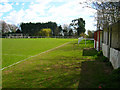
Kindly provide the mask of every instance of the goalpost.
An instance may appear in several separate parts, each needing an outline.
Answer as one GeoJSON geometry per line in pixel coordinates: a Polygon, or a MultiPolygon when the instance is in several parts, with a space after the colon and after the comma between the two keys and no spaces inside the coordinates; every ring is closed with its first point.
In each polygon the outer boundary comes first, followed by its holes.
{"type": "Polygon", "coordinates": [[[78,40],[78,46],[79,44],[83,39],[83,37],[79,37],[78,40]]]}
{"type": "Polygon", "coordinates": [[[84,39],[85,41],[85,47],[86,45],[86,40],[94,40],[94,38],[87,38],[79,37],[78,40],[78,46],[80,42],[84,39]]]}

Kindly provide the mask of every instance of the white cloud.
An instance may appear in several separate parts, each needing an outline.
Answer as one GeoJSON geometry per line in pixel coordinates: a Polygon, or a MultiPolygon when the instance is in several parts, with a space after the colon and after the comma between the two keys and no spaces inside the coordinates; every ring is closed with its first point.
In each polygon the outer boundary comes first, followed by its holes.
{"type": "Polygon", "coordinates": [[[86,30],[93,30],[97,28],[94,26],[96,24],[96,20],[95,22],[94,18],[85,18],[86,24],[85,26],[86,30]]]}
{"type": "Polygon", "coordinates": [[[22,3],[23,6],[25,3],[22,3]]]}
{"type": "MultiPolygon", "coordinates": [[[[82,18],[86,21],[86,29],[91,29],[89,30],[95,29],[94,24],[95,23],[94,18],[88,17],[95,14],[93,13],[97,12],[96,11],[90,8],[82,8],[82,6],[83,5],[79,4],[80,0],[36,0],[37,2],[38,3],[32,2],[31,1],[30,7],[29,5],[28,9],[24,10],[22,9],[18,11],[12,11],[9,15],[9,16],[3,18],[7,21],[15,24],[22,22],[42,22],[53,21],[58,23],[59,24],[70,24],[73,19],[76,19],[81,17],[82,18]],[[50,3],[53,2],[58,2],[58,3],[60,2],[65,3],[59,6],[57,6],[53,4],[51,5],[50,3]],[[47,8],[47,12],[46,10],[47,8]]],[[[24,5],[24,3],[21,4],[24,5]]]]}
{"type": "Polygon", "coordinates": [[[0,3],[4,2],[8,2],[8,0],[0,0],[0,3]]]}
{"type": "Polygon", "coordinates": [[[30,9],[29,7],[30,13],[32,11],[36,13],[41,13],[42,15],[46,13],[45,12],[46,6],[42,4],[33,4],[35,5],[30,5],[30,9]]]}
{"type": "Polygon", "coordinates": [[[3,13],[0,13],[0,17],[2,17],[3,13]]]}
{"type": "Polygon", "coordinates": [[[11,3],[11,5],[14,5],[14,3],[11,3]]]}
{"type": "Polygon", "coordinates": [[[0,12],[7,12],[11,10],[12,9],[12,5],[7,3],[3,4],[5,5],[0,4],[0,12]]]}
{"type": "Polygon", "coordinates": [[[31,22],[37,18],[39,18],[38,14],[32,10],[28,9],[24,11],[25,15],[24,14],[24,19],[27,21],[31,21],[31,22]]]}
{"type": "Polygon", "coordinates": [[[34,2],[29,3],[32,4],[34,4],[34,2]]]}
{"type": "Polygon", "coordinates": [[[25,13],[24,12],[22,9],[21,10],[17,12],[16,10],[15,12],[15,10],[10,13],[9,16],[5,17],[4,16],[4,20],[8,22],[9,23],[13,24],[17,24],[23,21],[25,19],[23,17],[25,13]]]}
{"type": "Polygon", "coordinates": [[[16,3],[16,5],[19,5],[19,3],[16,3]]]}
{"type": "Polygon", "coordinates": [[[38,2],[43,4],[55,1],[53,0],[35,0],[35,2],[38,2]]]}
{"type": "Polygon", "coordinates": [[[70,20],[76,19],[81,17],[82,18],[86,21],[86,29],[95,29],[94,24],[94,23],[91,22],[96,22],[94,20],[94,18],[90,18],[93,19],[93,21],[92,19],[90,24],[89,21],[90,21],[89,18],[87,17],[93,16],[96,11],[90,8],[81,8],[83,7],[79,4],[79,0],[75,0],[77,1],[69,2],[61,6],[57,7],[53,6],[54,7],[50,8],[49,13],[51,13],[53,17],[57,17],[56,20],[57,22],[62,23],[63,22],[68,24],[72,21],[70,20]]]}

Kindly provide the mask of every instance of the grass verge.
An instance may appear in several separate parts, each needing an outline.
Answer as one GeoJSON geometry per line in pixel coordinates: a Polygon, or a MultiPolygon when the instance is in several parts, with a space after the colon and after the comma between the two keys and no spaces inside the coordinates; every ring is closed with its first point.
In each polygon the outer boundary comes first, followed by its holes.
{"type": "Polygon", "coordinates": [[[119,83],[114,78],[114,83],[110,83],[111,77],[116,74],[114,74],[114,72],[112,76],[112,69],[111,66],[106,65],[106,63],[100,60],[102,56],[97,56],[97,51],[93,49],[93,41],[87,41],[87,45],[85,47],[84,39],[78,46],[77,41],[77,40],[74,41],[68,44],[63,47],[57,48],[57,49],[38,56],[34,57],[29,60],[25,61],[7,69],[3,70],[3,88],[76,88],[74,89],[83,88],[97,88],[101,87],[103,88],[114,87],[118,87],[119,83]]]}

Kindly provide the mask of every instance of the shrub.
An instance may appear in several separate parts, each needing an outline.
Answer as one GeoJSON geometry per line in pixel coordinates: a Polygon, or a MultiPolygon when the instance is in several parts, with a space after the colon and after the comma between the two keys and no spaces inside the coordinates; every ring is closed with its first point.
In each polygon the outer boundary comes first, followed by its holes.
{"type": "Polygon", "coordinates": [[[112,67],[113,69],[112,64],[112,63],[108,61],[106,64],[108,66],[112,67]]]}
{"type": "Polygon", "coordinates": [[[103,54],[102,50],[98,52],[97,56],[103,56],[103,54]]]}
{"type": "Polygon", "coordinates": [[[113,70],[112,74],[111,75],[111,79],[115,81],[120,81],[120,68],[113,70]]]}

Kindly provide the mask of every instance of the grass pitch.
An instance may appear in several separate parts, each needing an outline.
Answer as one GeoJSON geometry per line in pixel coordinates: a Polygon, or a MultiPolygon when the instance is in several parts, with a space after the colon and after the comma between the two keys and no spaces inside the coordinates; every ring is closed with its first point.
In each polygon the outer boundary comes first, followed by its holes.
{"type": "Polygon", "coordinates": [[[18,64],[9,68],[3,70],[3,88],[78,88],[80,75],[81,68],[80,68],[83,61],[92,60],[94,60],[95,59],[91,56],[83,56],[83,49],[86,47],[93,47],[93,42],[89,41],[86,43],[89,43],[85,46],[84,40],[80,45],[77,44],[77,40],[74,40],[74,41],[62,47],[56,49],[52,51],[37,56],[25,61],[18,64]]]}
{"type": "Polygon", "coordinates": [[[73,41],[73,39],[63,39],[47,38],[42,38],[38,39],[2,39],[2,67],[5,67],[17,62],[21,60],[23,60],[29,57],[40,53],[45,51],[56,47],[67,42],[73,41]]]}
{"type": "Polygon", "coordinates": [[[104,56],[99,56],[98,52],[94,49],[93,48],[94,44],[93,41],[87,41],[87,45],[85,47],[85,44],[84,39],[78,46],[77,41],[78,40],[74,40],[74,41],[64,46],[37,56],[35,57],[30,58],[30,59],[15,65],[11,67],[7,68],[2,71],[3,75],[2,80],[2,85],[3,89],[6,88],[73,88],[77,90],[79,89],[77,88],[119,88],[120,84],[120,79],[119,75],[120,69],[116,70],[113,72],[112,73],[112,69],[107,62],[103,62],[105,58],[104,56]]]}

